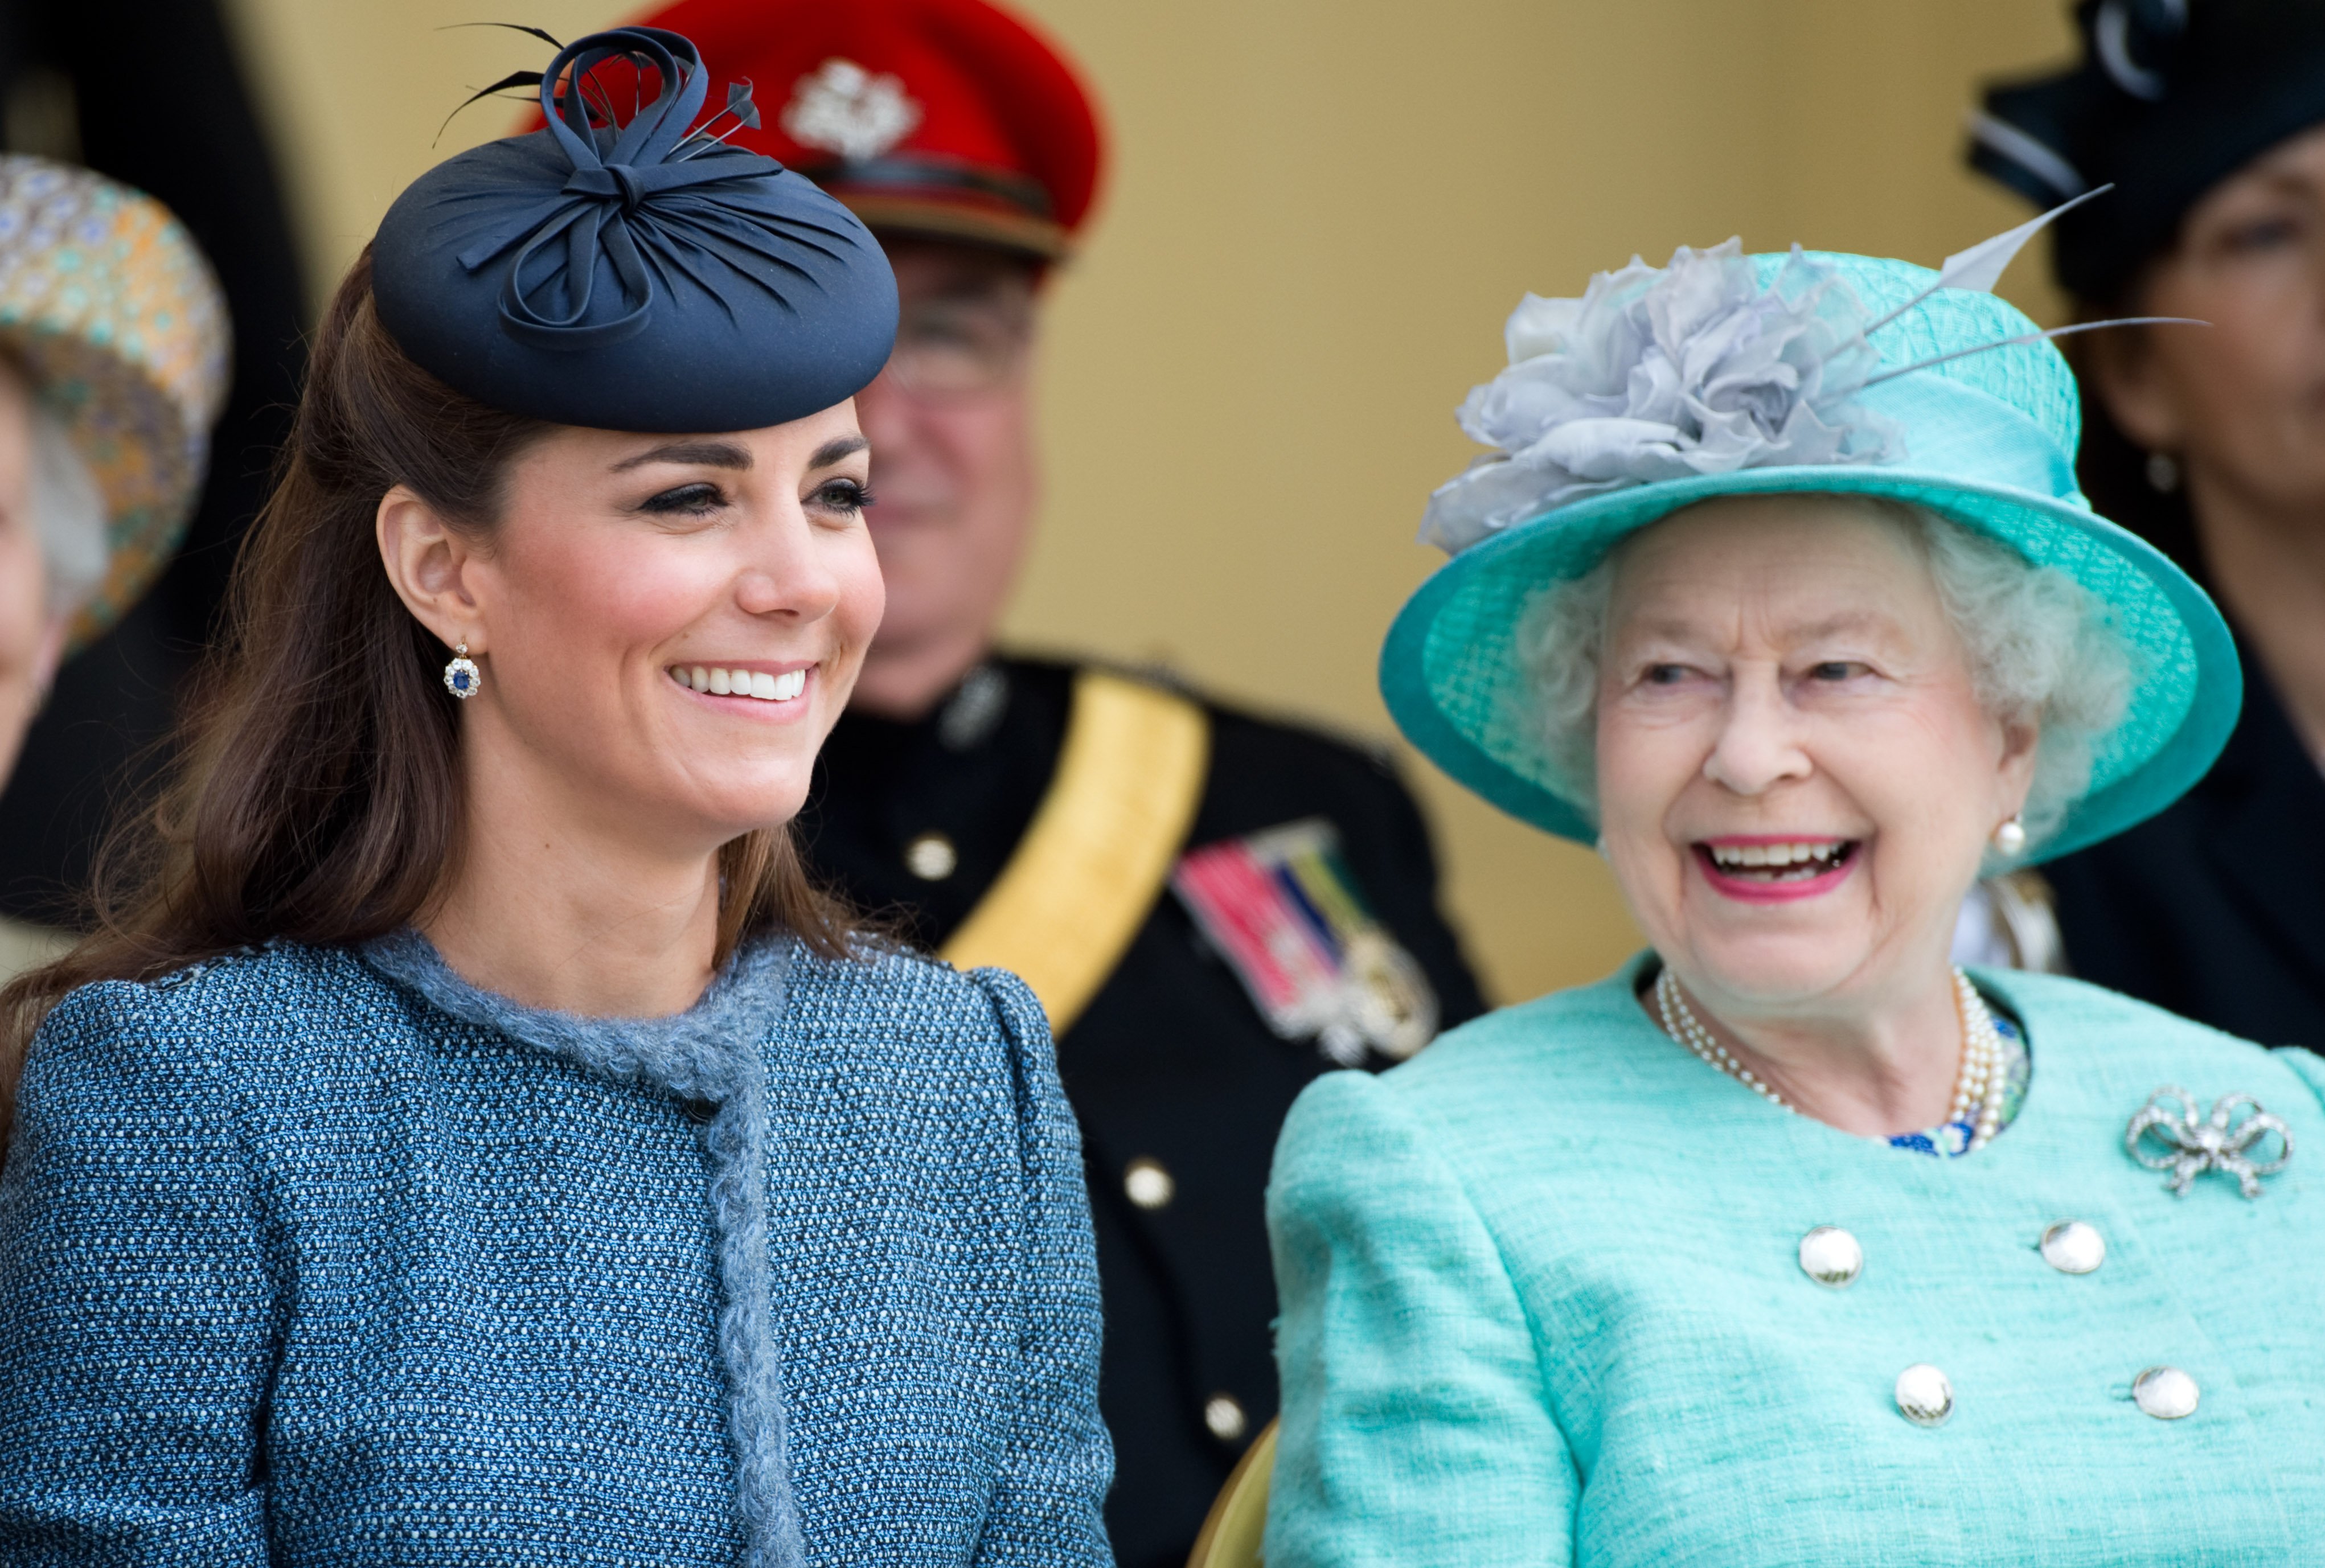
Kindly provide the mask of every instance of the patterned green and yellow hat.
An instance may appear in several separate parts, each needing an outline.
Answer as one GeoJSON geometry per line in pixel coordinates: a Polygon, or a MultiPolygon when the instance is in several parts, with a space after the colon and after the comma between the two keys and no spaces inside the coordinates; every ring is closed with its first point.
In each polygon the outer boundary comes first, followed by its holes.
{"type": "Polygon", "coordinates": [[[40,401],[60,420],[99,489],[107,514],[107,567],[102,581],[78,613],[68,645],[77,650],[116,621],[152,583],[181,540],[204,475],[211,428],[224,401],[228,380],[229,325],[222,291],[205,258],[173,215],[152,198],[81,169],[24,155],[0,155],[0,346],[21,361],[40,401]]]}

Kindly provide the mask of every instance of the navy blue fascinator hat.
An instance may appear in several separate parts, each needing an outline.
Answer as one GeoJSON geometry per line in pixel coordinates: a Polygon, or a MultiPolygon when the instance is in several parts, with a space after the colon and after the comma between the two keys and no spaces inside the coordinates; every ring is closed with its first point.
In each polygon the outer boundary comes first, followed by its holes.
{"type": "Polygon", "coordinates": [[[2114,191],[2061,217],[2055,226],[2055,268],[2060,282],[2085,300],[2113,305],[2144,263],[2173,244],[2181,218],[2212,187],[2278,143],[2325,121],[2325,6],[2317,0],[2082,0],[2075,11],[2083,57],[2061,72],[1990,86],[1970,120],[1969,162],[2045,210],[2104,185],[2114,191]]]}
{"type": "MultiPolygon", "coordinates": [[[[441,163],[407,188],[384,217],[373,247],[373,291],[379,319],[412,360],[462,394],[496,409],[558,423],[632,431],[681,433],[758,429],[803,417],[848,399],[881,372],[894,343],[898,305],[894,277],[876,240],[844,206],[773,159],[723,145],[713,123],[696,127],[710,84],[695,46],[676,32],[624,27],[565,45],[539,82],[545,129],[475,147],[441,163]],[[616,118],[611,86],[633,106],[626,124],[616,118]]],[[[736,86],[718,118],[755,121],[747,87],[736,86]]]]}

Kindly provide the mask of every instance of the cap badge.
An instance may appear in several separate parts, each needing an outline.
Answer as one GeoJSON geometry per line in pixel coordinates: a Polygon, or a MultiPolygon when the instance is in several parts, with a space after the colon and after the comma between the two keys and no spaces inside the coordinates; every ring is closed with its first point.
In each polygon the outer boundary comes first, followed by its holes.
{"type": "Polygon", "coordinates": [[[894,147],[922,122],[922,106],[906,95],[900,78],[893,74],[872,75],[865,67],[836,56],[797,81],[793,95],[780,116],[783,128],[798,144],[838,153],[845,161],[858,162],[878,158],[894,147]]]}

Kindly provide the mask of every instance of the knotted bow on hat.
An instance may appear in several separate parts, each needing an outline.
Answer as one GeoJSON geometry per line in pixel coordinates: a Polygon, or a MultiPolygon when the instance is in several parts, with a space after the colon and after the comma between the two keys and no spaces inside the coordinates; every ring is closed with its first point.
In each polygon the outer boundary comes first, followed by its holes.
{"type": "MultiPolygon", "coordinates": [[[[678,33],[634,27],[593,36],[561,51],[539,88],[549,133],[571,163],[572,172],[557,196],[519,211],[459,257],[471,272],[489,263],[523,238],[523,244],[500,294],[502,320],[512,334],[540,347],[570,351],[619,341],[644,329],[655,303],[653,276],[641,254],[641,241],[668,264],[686,268],[686,247],[735,245],[781,267],[782,254],[761,240],[747,217],[725,213],[709,188],[782,172],[773,159],[720,149],[718,143],[687,134],[707,97],[708,80],[694,46],[678,33]],[[594,125],[584,92],[593,69],[608,60],[641,58],[659,77],[662,93],[625,127],[594,125]],[[588,324],[596,262],[602,247],[634,308],[621,317],[588,324]],[[528,263],[561,236],[566,241],[564,261],[527,286],[528,263]],[[543,316],[527,296],[562,291],[570,306],[561,317],[543,316]]],[[[718,283],[690,269],[690,275],[715,294],[718,283]]]]}
{"type": "MultiPolygon", "coordinates": [[[[876,243],[847,209],[773,159],[731,148],[695,123],[709,97],[709,75],[692,42],[673,32],[634,26],[591,35],[562,48],[539,82],[545,128],[459,153],[413,183],[390,210],[374,246],[374,292],[383,322],[412,359],[460,392],[491,406],[557,422],[643,431],[727,431],[785,422],[844,401],[879,373],[894,339],[894,281],[876,243]],[[613,106],[620,89],[654,95],[622,124],[613,106]]],[[[736,85],[721,116],[755,120],[748,87],[736,85]]]]}

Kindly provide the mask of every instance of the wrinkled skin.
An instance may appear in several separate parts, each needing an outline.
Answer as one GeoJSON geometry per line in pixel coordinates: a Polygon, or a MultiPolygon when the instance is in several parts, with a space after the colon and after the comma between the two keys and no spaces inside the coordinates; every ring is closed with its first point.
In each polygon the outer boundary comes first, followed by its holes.
{"type": "Polygon", "coordinates": [[[1716,1032],[1796,1104],[1848,1130],[1879,1136],[1936,1124],[1949,1103],[1961,1042],[1947,957],[1957,913],[1994,830],[2022,807],[2033,774],[2035,731],[1987,715],[1920,546],[1903,522],[1840,497],[1733,497],[1697,504],[1633,538],[1618,558],[1601,667],[1596,742],[1603,848],[1635,920],[1716,1032]],[[1839,872],[1786,890],[1715,875],[1709,845],[1771,840],[1845,846],[1839,872]]]}

